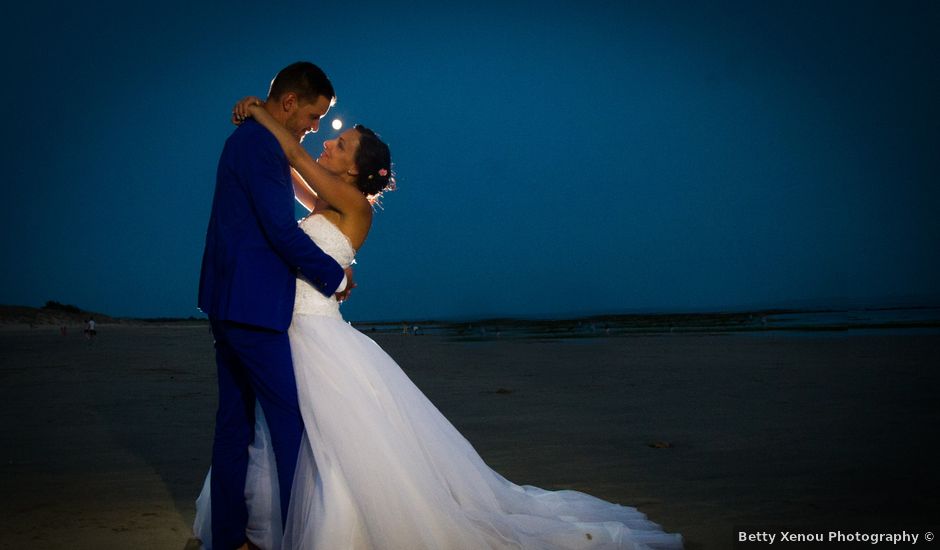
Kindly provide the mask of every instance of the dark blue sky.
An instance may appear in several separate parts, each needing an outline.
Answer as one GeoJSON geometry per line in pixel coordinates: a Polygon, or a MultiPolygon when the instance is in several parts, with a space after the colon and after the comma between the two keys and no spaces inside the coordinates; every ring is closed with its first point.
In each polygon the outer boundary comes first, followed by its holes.
{"type": "MultiPolygon", "coordinates": [[[[197,2],[83,7],[34,2],[9,15],[1,41],[5,53],[4,218],[0,303],[38,305],[52,299],[120,316],[198,316],[194,300],[218,153],[231,128],[227,116],[234,101],[245,94],[263,95],[272,76],[285,64],[305,58],[324,67],[338,90],[338,103],[328,116],[377,129],[391,146],[401,189],[387,196],[358,262],[358,289],[344,311],[353,320],[727,309],[777,306],[924,305],[940,303],[940,191],[940,63],[940,10],[934,2],[870,3],[657,3],[653,6],[622,2],[410,3],[365,2],[276,6],[254,14],[248,6],[206,7],[197,2]]],[[[305,141],[312,152],[335,133],[327,127],[305,141]]]]}

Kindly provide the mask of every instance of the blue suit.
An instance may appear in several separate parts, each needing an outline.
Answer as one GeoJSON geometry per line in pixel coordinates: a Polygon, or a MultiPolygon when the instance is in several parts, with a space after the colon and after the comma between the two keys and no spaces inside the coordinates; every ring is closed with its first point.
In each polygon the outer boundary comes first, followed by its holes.
{"type": "Polygon", "coordinates": [[[226,142],[220,158],[201,272],[198,307],[209,316],[214,334],[219,383],[219,401],[213,450],[211,485],[213,548],[220,549],[236,548],[244,543],[247,514],[244,493],[248,461],[247,449],[254,435],[254,400],[260,402],[269,424],[278,470],[282,517],[286,517],[295,466],[303,431],[287,331],[291,321],[297,272],[328,297],[335,292],[344,275],[342,267],[313,243],[294,220],[294,198],[289,165],[274,135],[251,118],[234,131],[226,142]]]}

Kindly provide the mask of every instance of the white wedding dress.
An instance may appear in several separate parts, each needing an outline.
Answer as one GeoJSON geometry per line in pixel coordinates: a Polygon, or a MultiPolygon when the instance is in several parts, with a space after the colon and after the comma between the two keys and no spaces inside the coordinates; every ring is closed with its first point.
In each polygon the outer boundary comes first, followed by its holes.
{"type": "MultiPolygon", "coordinates": [[[[281,533],[278,487],[270,437],[259,405],[255,440],[251,448],[246,495],[249,505],[248,537],[261,548],[345,550],[364,549],[419,550],[514,548],[547,549],[682,548],[681,535],[665,533],[635,508],[619,506],[573,490],[551,491],[511,483],[488,467],[473,448],[376,343],[342,320],[335,298],[328,299],[300,278],[289,335],[301,409],[306,430],[298,461],[286,528],[281,533]]],[[[356,253],[345,236],[323,215],[310,215],[300,225],[323,250],[347,267],[356,253]]],[[[194,532],[211,549],[209,482],[208,476],[197,504],[194,532]]]]}

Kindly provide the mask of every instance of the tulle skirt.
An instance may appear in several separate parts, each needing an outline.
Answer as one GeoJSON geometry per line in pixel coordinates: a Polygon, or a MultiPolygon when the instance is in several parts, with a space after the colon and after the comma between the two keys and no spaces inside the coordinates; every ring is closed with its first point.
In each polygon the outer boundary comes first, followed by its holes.
{"type": "MultiPolygon", "coordinates": [[[[306,433],[301,446],[286,527],[281,532],[277,479],[270,437],[259,406],[255,440],[251,448],[246,495],[249,505],[248,537],[264,549],[354,549],[427,550],[505,548],[566,549],[682,548],[681,535],[665,533],[636,509],[615,504],[575,491],[550,491],[513,484],[488,467],[466,439],[443,416],[384,351],[370,339],[341,320],[325,316],[295,315],[289,332],[299,396],[306,433]]],[[[208,479],[197,503],[196,534],[211,549],[208,479]]]]}

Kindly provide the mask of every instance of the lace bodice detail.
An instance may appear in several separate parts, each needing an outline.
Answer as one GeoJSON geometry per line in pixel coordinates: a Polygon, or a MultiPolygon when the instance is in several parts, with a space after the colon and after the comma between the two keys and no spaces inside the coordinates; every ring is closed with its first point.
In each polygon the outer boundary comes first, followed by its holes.
{"type": "MultiPolygon", "coordinates": [[[[307,235],[326,253],[332,257],[343,267],[347,267],[354,261],[355,251],[348,239],[329,219],[322,215],[312,214],[301,220],[300,226],[307,235]]],[[[334,297],[327,298],[307,282],[303,277],[299,276],[297,280],[294,307],[294,315],[323,315],[342,319],[339,309],[339,304],[334,297]]]]}

